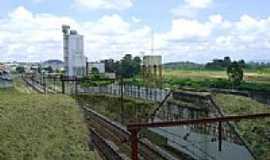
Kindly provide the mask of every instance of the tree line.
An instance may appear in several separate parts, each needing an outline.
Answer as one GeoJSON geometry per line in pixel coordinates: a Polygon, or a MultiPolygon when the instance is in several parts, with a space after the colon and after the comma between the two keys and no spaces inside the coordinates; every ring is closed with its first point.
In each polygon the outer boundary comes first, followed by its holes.
{"type": "Polygon", "coordinates": [[[131,54],[127,54],[120,60],[116,61],[112,59],[104,60],[100,62],[106,63],[105,64],[105,71],[109,73],[116,73],[117,78],[118,77],[129,78],[139,75],[141,69],[141,65],[142,61],[140,57],[136,56],[134,58],[131,54]]]}

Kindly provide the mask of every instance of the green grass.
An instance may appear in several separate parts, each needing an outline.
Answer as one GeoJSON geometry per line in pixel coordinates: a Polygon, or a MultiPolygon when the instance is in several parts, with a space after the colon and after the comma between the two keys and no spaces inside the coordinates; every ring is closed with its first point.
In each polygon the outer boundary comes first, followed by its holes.
{"type": "MultiPolygon", "coordinates": [[[[164,73],[164,86],[167,87],[172,88],[185,87],[189,87],[198,89],[217,88],[226,89],[230,89],[232,88],[232,84],[227,80],[227,76],[225,71],[221,71],[201,70],[165,70],[164,73]]],[[[247,91],[265,91],[270,92],[270,74],[266,72],[261,73],[253,71],[246,71],[244,79],[240,86],[234,86],[233,88],[235,89],[247,91]]]]}
{"type": "MultiPolygon", "coordinates": [[[[270,158],[270,139],[269,141],[270,135],[270,118],[267,119],[249,120],[242,121],[238,123],[240,133],[247,141],[251,146],[260,160],[269,160],[270,158]]],[[[270,113],[270,106],[265,105],[250,99],[250,98],[240,96],[226,95],[222,94],[218,94],[214,96],[216,102],[221,106],[223,110],[226,114],[230,115],[234,114],[235,115],[247,114],[262,113],[270,113]]]]}
{"type": "Polygon", "coordinates": [[[88,131],[86,126],[84,123],[78,107],[73,99],[67,96],[57,95],[51,95],[47,96],[38,94],[25,94],[23,89],[19,90],[15,89],[9,89],[7,90],[0,90],[0,159],[7,160],[67,160],[82,159],[89,160],[93,155],[88,149],[87,143],[88,137],[88,131]]]}
{"type": "MultiPolygon", "coordinates": [[[[164,74],[165,78],[174,79],[182,79],[189,78],[193,80],[213,79],[219,79],[217,78],[223,79],[227,79],[227,75],[225,70],[223,71],[201,70],[183,70],[177,69],[179,70],[166,69],[165,71],[164,69],[164,74]]],[[[248,82],[253,82],[257,83],[270,84],[270,73],[268,72],[255,71],[245,70],[244,73],[244,80],[248,82]]]]}

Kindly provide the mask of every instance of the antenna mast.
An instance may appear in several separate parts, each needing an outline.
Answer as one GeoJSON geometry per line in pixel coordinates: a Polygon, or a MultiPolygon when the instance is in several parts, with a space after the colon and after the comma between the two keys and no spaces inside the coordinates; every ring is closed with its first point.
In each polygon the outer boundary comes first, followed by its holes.
{"type": "Polygon", "coordinates": [[[155,53],[154,52],[154,30],[152,28],[151,37],[151,54],[155,53]]]}

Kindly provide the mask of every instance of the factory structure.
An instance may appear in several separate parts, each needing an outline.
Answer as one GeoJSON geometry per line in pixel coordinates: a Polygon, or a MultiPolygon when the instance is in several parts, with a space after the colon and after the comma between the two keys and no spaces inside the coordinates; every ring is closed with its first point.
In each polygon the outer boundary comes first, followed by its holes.
{"type": "MultiPolygon", "coordinates": [[[[82,35],[78,34],[76,30],[71,30],[69,25],[62,25],[63,39],[64,62],[64,64],[65,76],[72,77],[83,77],[89,74],[91,74],[92,69],[95,68],[100,72],[98,73],[106,73],[105,67],[105,63],[103,62],[87,62],[87,58],[84,54],[84,38],[82,35]]],[[[156,86],[160,86],[160,85],[162,81],[162,57],[160,56],[149,55],[147,56],[143,56],[142,73],[141,73],[144,81],[147,86],[148,82],[150,84],[154,82],[155,87],[156,86]]],[[[111,75],[108,77],[116,77],[111,75]]]]}
{"type": "Polygon", "coordinates": [[[145,85],[150,86],[152,85],[156,86],[161,87],[162,83],[162,56],[156,55],[158,56],[152,55],[147,55],[149,56],[144,56],[143,58],[142,73],[142,77],[145,83],[145,85]]]}
{"type": "Polygon", "coordinates": [[[64,62],[65,76],[72,77],[82,77],[86,75],[87,73],[86,74],[87,69],[86,68],[87,62],[87,58],[84,54],[84,47],[83,36],[78,34],[76,30],[70,30],[70,26],[66,25],[63,25],[62,28],[63,36],[64,58],[64,62]]]}

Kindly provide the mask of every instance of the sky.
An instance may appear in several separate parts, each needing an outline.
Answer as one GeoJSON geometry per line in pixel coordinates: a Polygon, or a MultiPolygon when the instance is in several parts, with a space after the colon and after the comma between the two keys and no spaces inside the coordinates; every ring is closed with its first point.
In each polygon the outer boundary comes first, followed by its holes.
{"type": "Polygon", "coordinates": [[[134,56],[151,55],[163,55],[163,62],[190,61],[202,63],[208,62],[215,58],[221,58],[228,56],[235,60],[243,59],[247,61],[270,61],[270,12],[269,8],[270,4],[270,0],[155,0],[0,0],[0,61],[44,61],[50,59],[63,59],[63,36],[60,28],[64,24],[70,25],[72,29],[76,29],[80,34],[84,35],[84,51],[89,61],[97,61],[109,58],[119,59],[125,54],[133,54],[134,56]],[[153,44],[154,51],[151,50],[153,44]]]}

